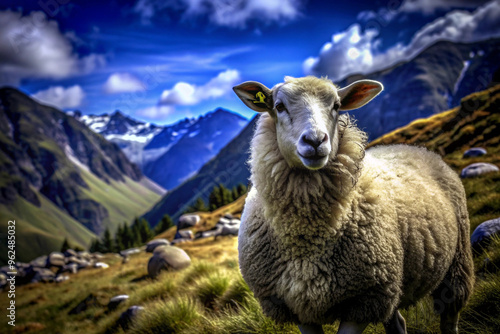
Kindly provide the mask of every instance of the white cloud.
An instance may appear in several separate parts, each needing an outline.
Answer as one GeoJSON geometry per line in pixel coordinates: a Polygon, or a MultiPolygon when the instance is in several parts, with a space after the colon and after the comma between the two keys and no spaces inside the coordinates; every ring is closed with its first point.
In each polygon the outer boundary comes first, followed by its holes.
{"type": "Polygon", "coordinates": [[[146,88],[145,84],[137,78],[131,74],[126,72],[124,73],[114,73],[109,76],[107,80],[103,86],[104,91],[109,94],[114,94],[118,93],[131,92],[144,91],[146,88]]]}
{"type": "Polygon", "coordinates": [[[54,86],[49,88],[45,90],[42,90],[32,95],[33,98],[37,99],[41,103],[49,105],[62,109],[79,107],[82,103],[85,97],[85,94],[82,88],[78,85],[76,85],[66,88],[59,86],[54,86]]]}
{"type": "Polygon", "coordinates": [[[0,84],[18,85],[21,79],[30,77],[62,79],[72,75],[91,72],[98,66],[102,65],[106,61],[102,55],[92,54],[82,58],[74,51],[71,41],[76,36],[62,34],[56,21],[48,20],[43,12],[32,12],[24,17],[21,12],[6,11],[0,11],[0,84]]]}
{"type": "Polygon", "coordinates": [[[214,24],[221,26],[244,28],[250,20],[256,20],[266,24],[274,22],[282,23],[288,21],[294,20],[301,15],[300,10],[303,0],[237,0],[233,1],[221,0],[180,0],[176,1],[154,0],[138,0],[133,10],[140,15],[143,23],[148,24],[155,15],[159,12],[168,9],[184,12],[184,18],[199,17],[207,17],[214,24]]]}
{"type": "Polygon", "coordinates": [[[240,75],[238,71],[233,69],[230,69],[220,73],[205,84],[200,86],[198,86],[184,82],[177,82],[172,89],[166,90],[161,94],[160,104],[165,105],[193,105],[198,103],[203,100],[220,97],[232,91],[232,87],[240,81],[240,75]]]}
{"type": "Polygon", "coordinates": [[[437,10],[449,10],[453,8],[475,8],[489,1],[490,0],[406,0],[399,9],[399,11],[404,12],[420,12],[424,14],[433,14],[437,10]]]}
{"type": "Polygon", "coordinates": [[[497,21],[500,16],[500,2],[494,0],[472,12],[455,10],[422,27],[413,37],[407,46],[399,43],[382,52],[378,50],[379,41],[377,30],[366,30],[363,34],[358,24],[353,25],[343,32],[333,35],[332,40],[323,46],[318,57],[310,57],[304,61],[303,67],[305,74],[320,75],[327,75],[332,79],[337,81],[351,74],[358,73],[368,73],[392,66],[398,62],[408,60],[437,41],[445,40],[465,43],[483,40],[493,37],[500,37],[500,26],[497,21]]]}

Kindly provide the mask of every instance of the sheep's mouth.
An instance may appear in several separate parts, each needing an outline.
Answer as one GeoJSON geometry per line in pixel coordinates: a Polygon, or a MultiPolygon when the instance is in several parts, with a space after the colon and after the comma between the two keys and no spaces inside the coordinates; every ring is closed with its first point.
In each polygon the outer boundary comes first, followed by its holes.
{"type": "Polygon", "coordinates": [[[316,154],[308,156],[301,155],[299,151],[298,154],[302,162],[306,168],[315,170],[318,169],[322,168],[326,164],[328,157],[328,155],[320,155],[316,154]]]}

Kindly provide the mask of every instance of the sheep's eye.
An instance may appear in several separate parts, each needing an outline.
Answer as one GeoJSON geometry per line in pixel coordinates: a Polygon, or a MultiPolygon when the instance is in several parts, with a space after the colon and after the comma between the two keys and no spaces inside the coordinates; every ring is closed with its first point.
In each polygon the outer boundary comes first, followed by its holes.
{"type": "Polygon", "coordinates": [[[336,111],[338,111],[338,110],[340,107],[340,103],[339,102],[335,102],[333,109],[336,111]]]}
{"type": "Polygon", "coordinates": [[[286,109],[283,103],[280,103],[275,106],[275,107],[277,111],[281,113],[281,112],[286,111],[286,109]]]}

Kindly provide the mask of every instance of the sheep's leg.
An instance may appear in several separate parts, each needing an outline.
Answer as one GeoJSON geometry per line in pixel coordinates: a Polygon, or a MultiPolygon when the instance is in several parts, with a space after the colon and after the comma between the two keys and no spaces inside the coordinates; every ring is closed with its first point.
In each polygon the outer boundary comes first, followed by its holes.
{"type": "Polygon", "coordinates": [[[384,323],[385,330],[387,334],[406,334],[406,324],[404,319],[398,310],[397,309],[387,323],[384,323]]]}
{"type": "Polygon", "coordinates": [[[441,333],[444,334],[457,334],[458,332],[458,327],[459,313],[457,312],[448,312],[450,313],[445,313],[441,314],[441,320],[440,325],[441,333]]]}
{"type": "Polygon", "coordinates": [[[368,323],[361,323],[351,322],[341,321],[337,334],[361,334],[368,325],[368,323]]]}
{"type": "Polygon", "coordinates": [[[313,324],[303,324],[298,326],[301,333],[304,334],[325,334],[321,325],[313,324]]]}

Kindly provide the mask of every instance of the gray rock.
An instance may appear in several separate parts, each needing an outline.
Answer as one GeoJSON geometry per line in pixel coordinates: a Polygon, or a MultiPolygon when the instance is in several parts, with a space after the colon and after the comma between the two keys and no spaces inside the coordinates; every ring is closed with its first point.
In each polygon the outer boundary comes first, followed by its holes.
{"type": "Polygon", "coordinates": [[[231,235],[234,236],[238,236],[240,225],[238,224],[234,224],[236,225],[223,225],[219,232],[215,234],[214,240],[215,240],[220,236],[227,236],[231,235]]]}
{"type": "Polygon", "coordinates": [[[500,218],[490,220],[486,221],[477,226],[471,236],[471,244],[473,248],[478,249],[487,245],[490,240],[492,236],[500,234],[500,218]]]}
{"type": "Polygon", "coordinates": [[[175,239],[194,239],[194,235],[192,231],[190,230],[183,230],[185,231],[180,230],[179,232],[178,230],[174,238],[175,239]]]}
{"type": "Polygon", "coordinates": [[[55,276],[56,276],[54,272],[46,268],[42,268],[34,267],[33,270],[34,271],[34,275],[32,279],[31,280],[32,283],[43,282],[52,282],[55,280],[55,276]]]}
{"type": "Polygon", "coordinates": [[[56,283],[60,283],[70,279],[68,275],[57,275],[54,280],[56,283]]]}
{"type": "Polygon", "coordinates": [[[486,154],[487,154],[487,150],[485,148],[479,147],[473,147],[468,150],[463,154],[463,158],[476,157],[482,156],[486,154]]]}
{"type": "Polygon", "coordinates": [[[84,260],[81,260],[78,264],[77,262],[78,268],[78,270],[84,269],[90,267],[91,267],[95,264],[93,262],[84,260]]]}
{"type": "Polygon", "coordinates": [[[61,268],[66,264],[66,260],[63,254],[59,252],[53,252],[48,255],[46,262],[46,267],[48,268],[53,267],[57,267],[61,268]]]}
{"type": "Polygon", "coordinates": [[[217,224],[225,225],[230,224],[231,220],[231,219],[223,217],[221,217],[218,222],[217,224]]]}
{"type": "Polygon", "coordinates": [[[98,252],[94,253],[93,253],[89,256],[91,256],[91,259],[95,260],[99,260],[103,258],[104,256],[104,255],[98,252]]]}
{"type": "Polygon", "coordinates": [[[101,262],[97,262],[94,264],[94,268],[106,269],[110,267],[109,266],[107,263],[101,262]]]}
{"type": "Polygon", "coordinates": [[[232,219],[229,224],[230,225],[234,225],[232,226],[237,225],[239,226],[241,223],[242,222],[238,219],[232,219]]]}
{"type": "Polygon", "coordinates": [[[72,249],[68,249],[63,253],[65,257],[77,257],[78,255],[78,253],[72,249]]]}
{"type": "Polygon", "coordinates": [[[223,217],[230,220],[234,218],[234,216],[230,213],[225,213],[223,217]]]}
{"type": "Polygon", "coordinates": [[[6,275],[2,272],[0,272],[0,289],[7,285],[7,275],[6,275]]]}
{"type": "Polygon", "coordinates": [[[78,271],[78,267],[80,266],[76,263],[68,263],[62,268],[61,272],[68,272],[74,274],[76,274],[78,271]]]}
{"type": "Polygon", "coordinates": [[[118,325],[122,327],[125,330],[129,329],[132,322],[137,315],[144,310],[144,307],[135,305],[129,308],[124,312],[121,314],[118,320],[118,325]]]}
{"type": "Polygon", "coordinates": [[[120,303],[124,302],[129,299],[129,296],[127,295],[118,295],[111,298],[108,304],[108,308],[111,310],[113,310],[117,308],[120,303]]]}
{"type": "Polygon", "coordinates": [[[120,251],[120,255],[123,256],[128,256],[134,254],[140,253],[141,251],[141,249],[137,248],[131,248],[129,249],[120,251]]]}
{"type": "Polygon", "coordinates": [[[185,214],[181,216],[178,221],[178,228],[179,230],[195,226],[201,219],[199,215],[191,214],[185,214]]]}
{"type": "Polygon", "coordinates": [[[182,243],[191,242],[192,242],[192,239],[184,238],[178,238],[176,239],[175,239],[169,244],[173,245],[182,243]]]}
{"type": "Polygon", "coordinates": [[[31,261],[30,260],[30,264],[34,267],[45,267],[47,262],[47,258],[49,258],[45,255],[38,257],[31,261]]]}
{"type": "Polygon", "coordinates": [[[90,261],[91,259],[91,254],[89,252],[85,251],[81,251],[79,252],[78,253],[78,257],[85,260],[90,261]]]}
{"type": "Polygon", "coordinates": [[[159,239],[154,239],[147,243],[146,248],[146,252],[152,253],[155,249],[156,247],[165,245],[169,245],[170,243],[167,239],[161,238],[159,239]]]}
{"type": "Polygon", "coordinates": [[[474,177],[484,174],[492,172],[496,172],[500,171],[500,169],[495,165],[489,163],[485,163],[479,162],[481,163],[476,163],[469,165],[462,170],[460,176],[461,178],[465,178],[474,177]]]}
{"type": "Polygon", "coordinates": [[[180,270],[185,268],[189,266],[191,262],[190,258],[185,251],[181,249],[176,247],[166,246],[160,246],[155,249],[153,254],[148,263],[148,274],[153,278],[157,277],[162,270],[180,270]]]}

